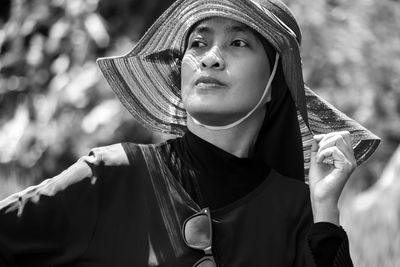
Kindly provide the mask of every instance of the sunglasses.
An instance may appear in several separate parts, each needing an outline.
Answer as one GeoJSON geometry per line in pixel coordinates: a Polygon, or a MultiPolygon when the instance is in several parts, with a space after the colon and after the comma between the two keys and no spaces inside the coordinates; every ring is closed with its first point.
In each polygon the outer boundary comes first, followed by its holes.
{"type": "Polygon", "coordinates": [[[205,255],[192,266],[195,267],[216,267],[216,263],[212,254],[212,228],[210,212],[209,208],[205,208],[193,215],[187,218],[183,224],[182,229],[182,233],[184,241],[186,245],[194,249],[203,250],[205,255]]]}

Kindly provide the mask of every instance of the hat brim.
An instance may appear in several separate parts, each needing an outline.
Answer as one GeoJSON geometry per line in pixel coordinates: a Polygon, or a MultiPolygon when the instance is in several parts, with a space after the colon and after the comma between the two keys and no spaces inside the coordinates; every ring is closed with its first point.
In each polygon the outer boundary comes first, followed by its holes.
{"type": "Polygon", "coordinates": [[[328,133],[334,131],[347,131],[351,132],[356,161],[360,164],[369,158],[378,146],[380,139],[362,126],[342,113],[309,89],[304,87],[299,46],[296,37],[285,29],[284,25],[268,10],[250,0],[237,1],[223,0],[178,0],[156,21],[132,50],[125,55],[116,57],[99,58],[97,62],[108,83],[125,107],[137,121],[154,130],[176,135],[182,135],[186,127],[186,112],[181,101],[180,82],[180,63],[185,49],[184,44],[185,36],[192,26],[197,22],[210,17],[225,17],[241,22],[257,31],[272,45],[281,56],[283,70],[286,82],[298,110],[298,119],[303,141],[303,150],[305,165],[305,171],[307,175],[309,166],[312,137],[314,133],[328,133]]]}

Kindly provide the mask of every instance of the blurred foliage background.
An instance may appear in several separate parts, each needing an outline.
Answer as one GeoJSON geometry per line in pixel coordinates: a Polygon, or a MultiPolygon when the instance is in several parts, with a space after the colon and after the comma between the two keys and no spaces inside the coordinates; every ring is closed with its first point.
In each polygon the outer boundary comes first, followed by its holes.
{"type": "MultiPolygon", "coordinates": [[[[170,0],[3,0],[0,10],[0,199],[60,172],[93,147],[124,141],[143,142],[157,142],[167,137],[157,133],[151,133],[136,123],[119,103],[100,74],[95,62],[98,57],[124,54],[130,50],[135,43],[162,11],[172,4],[170,0]]],[[[400,141],[400,1],[392,0],[312,0],[285,0],[299,21],[303,34],[302,51],[305,81],[309,86],[333,104],[382,138],[381,146],[370,161],[357,169],[349,182],[341,199],[342,222],[349,235],[354,266],[400,266],[400,178],[396,177],[400,170],[400,152],[394,153],[400,141]]]]}

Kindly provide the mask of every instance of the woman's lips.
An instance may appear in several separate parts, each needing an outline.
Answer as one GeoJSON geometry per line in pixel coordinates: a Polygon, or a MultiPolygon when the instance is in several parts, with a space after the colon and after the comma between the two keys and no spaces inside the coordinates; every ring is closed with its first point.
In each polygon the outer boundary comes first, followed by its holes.
{"type": "Polygon", "coordinates": [[[195,85],[202,85],[208,87],[221,87],[225,86],[225,84],[217,79],[209,76],[203,76],[196,80],[195,85]]]}

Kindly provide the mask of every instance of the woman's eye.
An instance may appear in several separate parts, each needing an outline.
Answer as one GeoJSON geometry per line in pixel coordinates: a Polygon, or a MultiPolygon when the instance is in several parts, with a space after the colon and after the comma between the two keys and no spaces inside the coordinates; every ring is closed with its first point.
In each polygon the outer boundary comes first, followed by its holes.
{"type": "Polygon", "coordinates": [[[199,40],[195,40],[191,42],[190,47],[193,48],[200,47],[204,47],[206,44],[203,42],[199,40]]]}
{"type": "Polygon", "coordinates": [[[248,44],[242,40],[236,40],[232,42],[232,45],[238,47],[244,47],[248,46],[248,44]]]}

